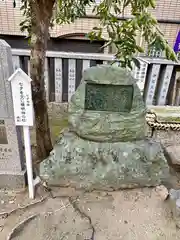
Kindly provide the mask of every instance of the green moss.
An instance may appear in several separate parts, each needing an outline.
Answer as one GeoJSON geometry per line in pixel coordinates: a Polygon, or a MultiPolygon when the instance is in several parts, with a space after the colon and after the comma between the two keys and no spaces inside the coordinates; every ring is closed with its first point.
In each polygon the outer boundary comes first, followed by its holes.
{"type": "Polygon", "coordinates": [[[180,117],[166,116],[168,117],[161,117],[157,119],[163,121],[168,122],[180,122],[180,117]]]}
{"type": "Polygon", "coordinates": [[[68,125],[68,123],[67,119],[61,119],[63,120],[59,120],[57,125],[57,122],[56,125],[54,123],[50,123],[52,124],[51,127],[51,131],[53,143],[54,143],[59,134],[63,129],[64,127],[65,129],[68,125]]]}
{"type": "Polygon", "coordinates": [[[155,107],[151,107],[151,111],[152,110],[156,113],[158,121],[161,122],[161,121],[164,122],[175,122],[179,123],[180,121],[179,112],[180,112],[178,107],[172,107],[174,106],[170,107],[163,106],[159,107],[161,106],[157,106],[155,107]]]}
{"type": "Polygon", "coordinates": [[[152,110],[159,114],[168,114],[175,113],[179,113],[179,107],[173,106],[167,106],[169,107],[165,106],[154,106],[152,107],[151,105],[150,110],[152,110]]]}

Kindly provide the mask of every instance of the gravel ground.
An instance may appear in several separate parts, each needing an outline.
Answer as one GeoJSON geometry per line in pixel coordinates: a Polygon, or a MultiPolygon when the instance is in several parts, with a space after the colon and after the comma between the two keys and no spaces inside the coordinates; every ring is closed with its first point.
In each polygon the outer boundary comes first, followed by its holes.
{"type": "MultiPolygon", "coordinates": [[[[161,199],[153,187],[151,190],[146,188],[142,189],[128,190],[113,192],[98,192],[86,193],[78,192],[73,189],[63,188],[54,188],[52,192],[54,196],[59,196],[54,198],[49,197],[43,202],[23,210],[19,210],[9,216],[3,215],[0,219],[0,240],[7,240],[7,236],[17,224],[28,217],[35,214],[39,214],[36,218],[25,225],[15,234],[13,240],[42,240],[119,240],[180,240],[180,230],[176,229],[174,222],[172,218],[168,202],[161,199]]],[[[0,196],[0,212],[9,211],[20,206],[25,206],[31,202],[28,198],[27,193],[16,194],[12,192],[1,191],[0,196]]],[[[33,202],[39,200],[43,195],[44,197],[48,194],[40,188],[38,191],[37,197],[33,202]]]]}

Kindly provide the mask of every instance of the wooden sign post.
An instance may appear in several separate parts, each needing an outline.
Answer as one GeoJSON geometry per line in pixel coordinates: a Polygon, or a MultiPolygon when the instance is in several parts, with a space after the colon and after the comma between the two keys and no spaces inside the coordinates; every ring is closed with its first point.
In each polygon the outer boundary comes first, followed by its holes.
{"type": "Polygon", "coordinates": [[[33,199],[34,197],[33,173],[32,166],[31,144],[30,139],[30,134],[29,127],[34,125],[33,124],[33,115],[34,117],[33,110],[32,98],[31,85],[31,79],[22,69],[18,68],[11,76],[8,80],[11,82],[11,87],[13,103],[14,111],[15,125],[18,126],[22,126],[23,128],[24,140],[25,149],[26,163],[28,180],[29,196],[29,197],[33,199]]]}

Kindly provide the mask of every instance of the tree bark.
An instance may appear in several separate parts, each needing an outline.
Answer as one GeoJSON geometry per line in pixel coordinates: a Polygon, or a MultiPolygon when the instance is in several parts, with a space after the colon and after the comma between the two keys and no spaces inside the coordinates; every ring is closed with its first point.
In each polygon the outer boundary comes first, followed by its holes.
{"type": "Polygon", "coordinates": [[[34,109],[35,116],[36,138],[36,142],[37,146],[36,151],[37,158],[36,161],[39,162],[48,157],[53,147],[52,146],[51,136],[49,124],[48,113],[46,98],[46,94],[44,84],[44,69],[46,52],[47,48],[47,44],[49,37],[49,28],[52,15],[53,11],[54,0],[29,0],[29,4],[31,11],[31,26],[32,24],[31,31],[31,45],[30,68],[30,72],[32,80],[32,94],[34,109]]]}

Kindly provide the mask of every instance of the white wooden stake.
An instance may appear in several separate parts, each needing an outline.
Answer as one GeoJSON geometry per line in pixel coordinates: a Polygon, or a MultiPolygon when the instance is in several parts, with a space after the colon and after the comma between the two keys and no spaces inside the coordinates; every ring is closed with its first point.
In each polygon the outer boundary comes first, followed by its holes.
{"type": "Polygon", "coordinates": [[[31,148],[30,135],[29,126],[23,126],[24,142],[25,149],[26,163],[27,170],[28,184],[29,194],[29,198],[34,199],[34,194],[33,177],[32,161],[31,148]]]}
{"type": "Polygon", "coordinates": [[[31,78],[23,71],[19,68],[14,72],[8,80],[11,82],[11,86],[13,103],[14,111],[15,125],[18,126],[22,126],[23,128],[24,140],[25,152],[26,162],[27,174],[28,182],[29,194],[29,198],[33,199],[34,197],[34,187],[32,163],[31,148],[30,135],[29,126],[33,126],[33,105],[32,101],[31,82],[31,78]]]}

